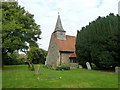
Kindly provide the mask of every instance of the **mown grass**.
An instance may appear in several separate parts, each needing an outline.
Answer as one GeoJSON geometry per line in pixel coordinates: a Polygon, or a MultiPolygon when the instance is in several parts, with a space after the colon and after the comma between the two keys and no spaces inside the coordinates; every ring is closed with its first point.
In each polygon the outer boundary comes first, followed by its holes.
{"type": "MultiPolygon", "coordinates": [[[[118,88],[118,75],[113,72],[104,72],[92,70],[80,69],[72,69],[68,71],[60,71],[52,70],[44,68],[43,69],[43,65],[40,65],[40,70],[38,75],[34,75],[35,71],[30,71],[27,67],[29,66],[25,65],[11,65],[7,66],[4,66],[2,74],[2,88],[118,88]],[[57,79],[60,77],[61,77],[61,79],[57,79]],[[39,76],[39,80],[37,79],[39,76]]],[[[35,65],[35,68],[37,68],[37,65],[35,65]]]]}
{"type": "Polygon", "coordinates": [[[0,89],[2,89],[2,70],[0,68],[0,89]]]}

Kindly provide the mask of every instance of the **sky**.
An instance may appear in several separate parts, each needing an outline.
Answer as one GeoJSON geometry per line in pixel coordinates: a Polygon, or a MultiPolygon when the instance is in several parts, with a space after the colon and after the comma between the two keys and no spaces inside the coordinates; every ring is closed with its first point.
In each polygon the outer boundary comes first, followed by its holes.
{"type": "Polygon", "coordinates": [[[50,40],[51,35],[55,28],[56,23],[58,15],[58,12],[60,12],[61,22],[62,20],[62,25],[65,31],[66,31],[66,35],[76,36],[77,32],[77,30],[81,30],[82,27],[84,27],[90,23],[88,22],[91,22],[95,20],[98,16],[106,16],[110,14],[111,13],[118,14],[118,4],[119,0],[18,0],[18,4],[25,8],[25,10],[34,15],[35,22],[39,25],[42,32],[42,34],[40,35],[42,39],[38,40],[37,42],[39,46],[39,48],[41,48],[45,50],[48,50],[48,48],[50,40]]]}

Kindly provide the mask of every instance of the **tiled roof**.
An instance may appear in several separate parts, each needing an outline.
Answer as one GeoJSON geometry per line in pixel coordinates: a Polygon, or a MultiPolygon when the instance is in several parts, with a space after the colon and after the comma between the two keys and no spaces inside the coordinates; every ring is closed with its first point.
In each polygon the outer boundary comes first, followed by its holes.
{"type": "Polygon", "coordinates": [[[71,54],[70,57],[71,58],[76,57],[76,53],[75,52],[71,54]]]}
{"type": "Polygon", "coordinates": [[[53,34],[52,34],[55,39],[57,45],[59,49],[59,51],[73,52],[75,51],[75,49],[76,37],[74,36],[66,35],[66,40],[56,39],[54,32],[53,34]]]}

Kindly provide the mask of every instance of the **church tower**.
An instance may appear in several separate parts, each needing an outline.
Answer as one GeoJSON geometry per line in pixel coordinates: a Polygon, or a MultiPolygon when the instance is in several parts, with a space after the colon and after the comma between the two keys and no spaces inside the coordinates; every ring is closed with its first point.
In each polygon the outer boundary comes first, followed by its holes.
{"type": "Polygon", "coordinates": [[[51,38],[49,44],[48,53],[46,58],[45,65],[52,65],[53,67],[61,65],[70,65],[68,66],[73,67],[77,68],[78,66],[78,64],[76,60],[75,47],[76,38],[77,37],[64,34],[67,32],[63,29],[62,24],[59,13],[58,12],[58,16],[56,24],[54,31],[51,36],[51,38]]]}
{"type": "Polygon", "coordinates": [[[55,34],[55,36],[57,39],[66,40],[66,34],[65,36],[66,31],[63,30],[65,29],[63,29],[60,17],[59,13],[58,12],[58,16],[56,24],[55,29],[53,33],[55,34]]]}

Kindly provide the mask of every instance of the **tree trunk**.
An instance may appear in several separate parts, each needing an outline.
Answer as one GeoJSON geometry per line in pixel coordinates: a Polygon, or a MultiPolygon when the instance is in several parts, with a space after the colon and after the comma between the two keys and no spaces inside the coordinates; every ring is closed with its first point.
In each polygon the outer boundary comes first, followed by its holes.
{"type": "Polygon", "coordinates": [[[32,62],[32,66],[31,71],[35,71],[35,69],[33,64],[32,62]]]}

